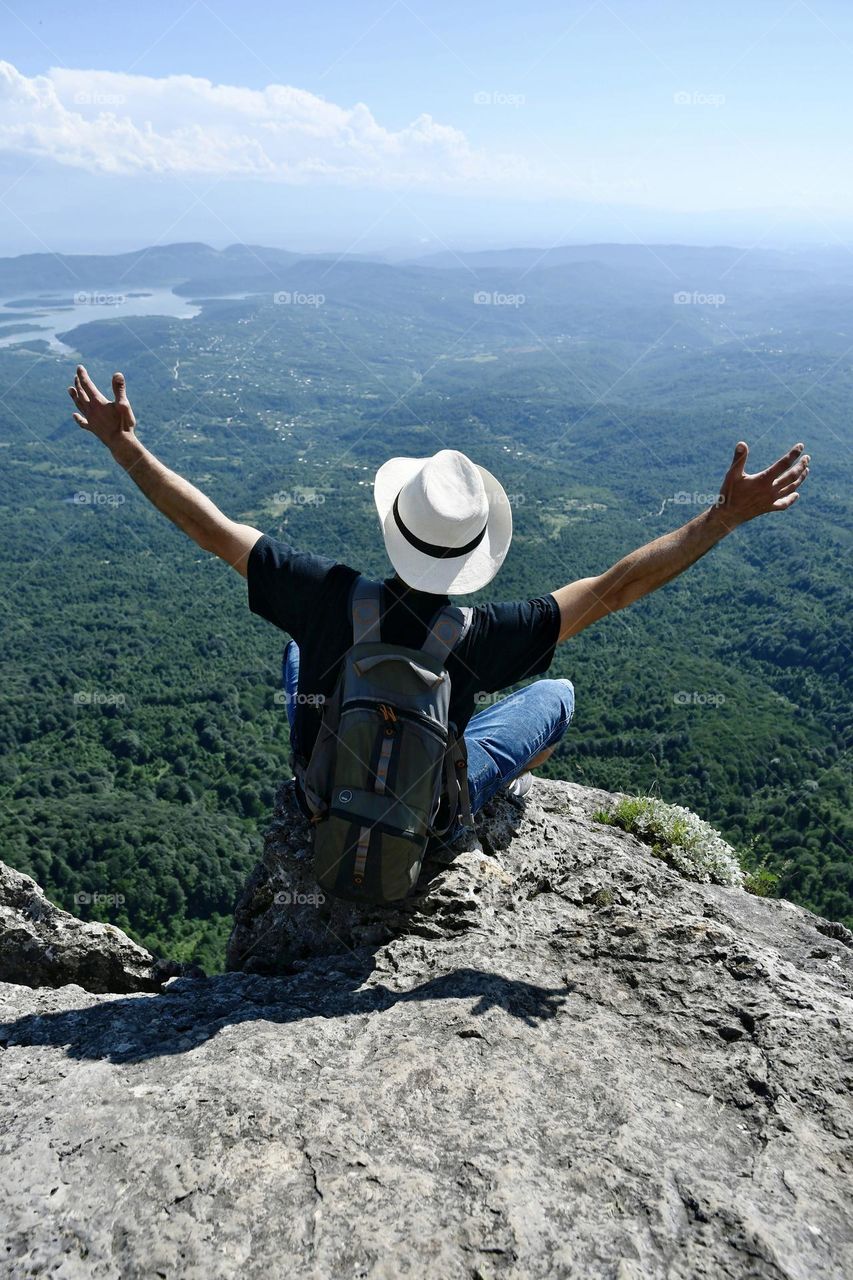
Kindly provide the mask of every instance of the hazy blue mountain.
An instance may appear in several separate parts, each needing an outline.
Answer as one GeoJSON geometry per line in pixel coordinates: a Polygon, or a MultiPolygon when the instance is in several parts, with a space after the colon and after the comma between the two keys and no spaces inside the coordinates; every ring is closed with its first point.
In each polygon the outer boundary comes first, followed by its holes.
{"type": "Polygon", "coordinates": [[[278,265],[296,260],[297,255],[279,249],[257,249],[252,246],[232,245],[221,252],[199,242],[153,246],[127,253],[111,255],[45,254],[29,254],[0,259],[0,293],[7,294],[19,289],[40,290],[59,289],[76,291],[125,284],[167,285],[209,270],[215,270],[223,278],[230,278],[250,269],[259,257],[265,262],[278,265]]]}

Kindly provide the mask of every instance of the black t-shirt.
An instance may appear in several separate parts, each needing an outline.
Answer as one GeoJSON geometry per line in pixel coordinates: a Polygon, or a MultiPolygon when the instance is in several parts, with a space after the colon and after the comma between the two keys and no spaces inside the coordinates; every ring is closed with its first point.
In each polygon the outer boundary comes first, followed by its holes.
{"type": "MultiPolygon", "coordinates": [[[[331,559],[300,551],[263,535],[250,552],[247,575],[250,610],[291,635],[300,649],[299,698],[296,710],[296,732],[301,753],[309,757],[320,724],[319,698],[332,695],[343,656],[352,644],[351,590],[359,572],[331,559]]],[[[448,658],[447,668],[451,681],[450,718],[461,734],[478,705],[478,694],[495,692],[548,670],[559,634],[559,609],[552,595],[524,601],[474,606],[470,629],[448,658]]],[[[382,641],[416,649],[422,647],[430,621],[449,598],[414,590],[395,577],[385,580],[381,621],[382,641]]]]}

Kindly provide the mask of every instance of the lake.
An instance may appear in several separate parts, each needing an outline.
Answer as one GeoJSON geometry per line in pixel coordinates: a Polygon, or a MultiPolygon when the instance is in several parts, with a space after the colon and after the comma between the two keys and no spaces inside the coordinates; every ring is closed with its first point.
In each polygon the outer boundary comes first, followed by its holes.
{"type": "Polygon", "coordinates": [[[118,288],[83,292],[28,293],[0,299],[0,348],[31,339],[45,340],[56,353],[73,354],[73,350],[56,336],[81,324],[104,319],[117,319],[142,316],[163,316],[189,320],[200,313],[200,306],[176,295],[169,288],[153,288],[149,290],[122,290],[118,288]]]}

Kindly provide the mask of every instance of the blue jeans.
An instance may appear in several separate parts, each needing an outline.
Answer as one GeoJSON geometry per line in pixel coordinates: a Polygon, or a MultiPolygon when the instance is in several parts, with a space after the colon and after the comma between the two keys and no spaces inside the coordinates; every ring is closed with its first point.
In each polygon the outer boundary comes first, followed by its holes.
{"type": "MultiPolygon", "coordinates": [[[[568,679],[541,679],[477,712],[470,720],[464,734],[468,757],[468,780],[472,814],[478,812],[501,788],[525,770],[530,761],[546,748],[559,742],[565,733],[573,716],[575,702],[573,685],[568,679]]],[[[292,639],[285,647],[282,668],[282,679],[293,750],[298,751],[294,736],[294,719],[298,693],[299,649],[292,639]]]]}

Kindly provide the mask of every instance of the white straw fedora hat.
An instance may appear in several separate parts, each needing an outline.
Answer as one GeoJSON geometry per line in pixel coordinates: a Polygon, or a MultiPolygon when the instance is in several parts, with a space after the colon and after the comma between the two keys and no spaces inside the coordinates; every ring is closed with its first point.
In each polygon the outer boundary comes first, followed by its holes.
{"type": "Polygon", "coordinates": [[[375,478],[374,499],[382,523],[386,548],[394,569],[410,587],[436,594],[464,594],[485,586],[496,574],[508,551],[512,535],[512,515],[507,494],[493,475],[456,450],[443,450],[428,458],[392,458],[379,469],[375,478]]]}

